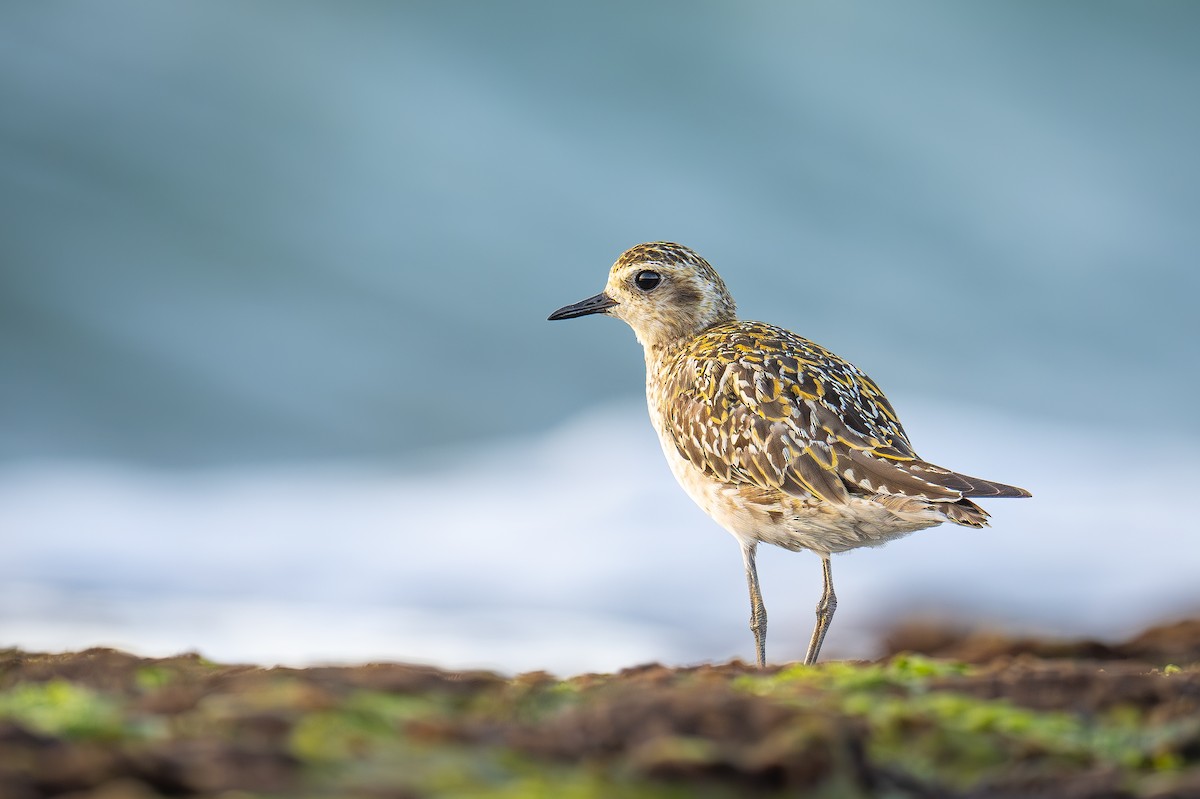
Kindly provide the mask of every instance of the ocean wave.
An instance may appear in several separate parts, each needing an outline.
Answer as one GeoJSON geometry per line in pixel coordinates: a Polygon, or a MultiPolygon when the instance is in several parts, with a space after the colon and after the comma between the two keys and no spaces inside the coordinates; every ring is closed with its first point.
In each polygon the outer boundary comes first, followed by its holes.
{"type": "MultiPolygon", "coordinates": [[[[393,471],[345,464],[171,473],[98,463],[23,464],[0,469],[0,529],[6,554],[0,564],[0,637],[3,644],[47,650],[112,644],[151,655],[196,649],[216,659],[298,664],[369,659],[394,659],[502,669],[608,670],[654,659],[677,663],[750,655],[747,602],[737,545],[675,487],[641,406],[621,404],[592,410],[540,436],[425,452],[393,471]]],[[[1025,486],[1034,499],[989,502],[994,526],[981,532],[944,525],[880,549],[855,551],[832,563],[841,605],[826,648],[830,656],[869,656],[881,628],[901,616],[931,613],[980,624],[1115,637],[1148,622],[1200,610],[1200,557],[1182,500],[1163,491],[1164,475],[1192,485],[1200,470],[1176,440],[1142,440],[1134,456],[1117,457],[1110,443],[1089,432],[961,406],[915,403],[901,411],[923,457],[962,471],[1025,486]]],[[[769,653],[774,660],[797,658],[806,642],[821,584],[817,558],[766,548],[759,566],[771,622],[769,653]]]]}

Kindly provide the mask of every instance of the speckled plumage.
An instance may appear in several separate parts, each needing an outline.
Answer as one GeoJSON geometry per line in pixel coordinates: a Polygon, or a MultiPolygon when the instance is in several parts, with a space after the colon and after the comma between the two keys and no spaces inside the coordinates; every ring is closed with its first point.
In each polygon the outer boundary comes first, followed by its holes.
{"type": "Polygon", "coordinates": [[[627,321],[644,347],[647,367],[647,397],[650,416],[673,474],[692,499],[740,541],[745,559],[759,663],[764,664],[766,617],[753,562],[759,541],[795,550],[810,549],[823,558],[826,585],[806,663],[815,661],[836,604],[829,568],[829,554],[874,545],[947,521],[966,526],[984,527],[988,514],[970,498],[1030,496],[1022,489],[963,475],[919,459],[889,402],[876,384],[861,370],[820,346],[777,326],[736,319],[736,307],[723,281],[707,261],[683,245],[657,242],[630,248],[613,265],[605,293],[556,311],[551,320],[601,312],[627,321]]]}

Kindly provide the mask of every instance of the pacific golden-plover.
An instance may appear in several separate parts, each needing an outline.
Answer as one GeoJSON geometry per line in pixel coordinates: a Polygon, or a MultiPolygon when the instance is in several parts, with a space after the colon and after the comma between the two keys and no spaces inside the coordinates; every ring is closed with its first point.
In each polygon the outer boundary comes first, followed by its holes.
{"type": "Polygon", "coordinates": [[[822,559],[824,588],[804,663],[815,663],[837,604],[830,569],[830,555],[863,546],[874,546],[947,521],[970,527],[985,527],[988,514],[969,498],[1031,496],[1023,489],[960,474],[919,459],[887,398],[864,372],[823,347],[778,326],[736,319],[735,304],[722,279],[704,258],[681,244],[656,242],[638,245],[624,252],[611,268],[604,292],[553,312],[550,321],[594,314],[612,315],[628,323],[645,350],[648,411],[673,475],[691,498],[740,542],[749,592],[758,666],[764,666],[767,619],[754,560],[760,541],[792,550],[810,549],[822,559]]]}

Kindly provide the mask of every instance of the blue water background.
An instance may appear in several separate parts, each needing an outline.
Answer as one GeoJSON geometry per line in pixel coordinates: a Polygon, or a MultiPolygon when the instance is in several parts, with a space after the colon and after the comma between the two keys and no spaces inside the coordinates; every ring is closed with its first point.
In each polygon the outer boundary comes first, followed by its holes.
{"type": "MultiPolygon", "coordinates": [[[[0,639],[54,648],[112,642],[148,651],[195,647],[226,657],[299,660],[373,655],[502,666],[613,667],[637,658],[700,659],[746,653],[743,590],[735,547],[673,487],[639,406],[642,356],[627,329],[607,319],[547,324],[549,310],[597,292],[614,257],[638,241],[670,238],[698,249],[723,273],[745,316],[784,324],[855,361],[884,386],[928,458],[1034,489],[1034,501],[996,505],[995,532],[939,531],[837,562],[842,608],[829,647],[859,653],[885,615],[981,604],[992,621],[1106,635],[1199,607],[1197,528],[1186,499],[1196,480],[1200,218],[1200,10],[1191,3],[403,3],[124,2],[7,4],[0,12],[0,410],[0,639]]],[[[767,595],[797,654],[818,592],[815,558],[782,554],[767,595]]]]}

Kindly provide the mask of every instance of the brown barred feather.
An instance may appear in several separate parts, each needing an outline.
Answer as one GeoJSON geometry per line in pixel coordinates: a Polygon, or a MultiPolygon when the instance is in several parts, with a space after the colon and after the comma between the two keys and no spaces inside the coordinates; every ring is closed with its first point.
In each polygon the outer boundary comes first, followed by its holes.
{"type": "Polygon", "coordinates": [[[846,468],[852,468],[853,477],[848,477],[843,469],[843,476],[862,492],[894,494],[937,501],[957,501],[963,495],[952,487],[943,486],[922,478],[907,469],[911,464],[877,458],[866,452],[850,450],[846,454],[846,468]]]}
{"type": "Polygon", "coordinates": [[[939,506],[941,510],[949,520],[960,525],[981,528],[988,525],[989,514],[982,508],[970,500],[965,498],[953,503],[949,503],[939,506]]]}
{"type": "Polygon", "coordinates": [[[971,484],[969,490],[963,492],[963,497],[983,498],[987,497],[1004,498],[1028,498],[1032,496],[1031,492],[1022,488],[974,477],[955,473],[957,477],[971,484]]]}
{"type": "Polygon", "coordinates": [[[811,450],[806,450],[805,453],[796,458],[791,465],[790,473],[800,480],[811,494],[827,502],[844,505],[850,498],[846,483],[838,477],[837,473],[820,465],[811,455],[811,450]]]}

